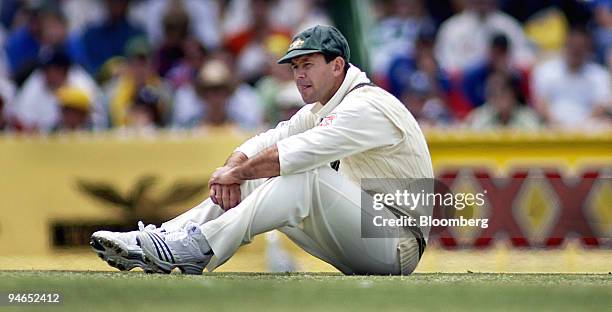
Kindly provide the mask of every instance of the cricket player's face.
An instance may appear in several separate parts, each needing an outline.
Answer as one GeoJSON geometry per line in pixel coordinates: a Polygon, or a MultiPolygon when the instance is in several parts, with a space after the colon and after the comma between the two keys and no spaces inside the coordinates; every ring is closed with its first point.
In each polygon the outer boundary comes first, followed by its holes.
{"type": "Polygon", "coordinates": [[[300,94],[305,103],[311,103],[320,102],[324,105],[333,95],[335,86],[337,85],[336,80],[342,78],[343,69],[338,70],[339,67],[336,61],[326,62],[322,53],[315,53],[297,57],[292,59],[291,64],[295,81],[300,94]]]}

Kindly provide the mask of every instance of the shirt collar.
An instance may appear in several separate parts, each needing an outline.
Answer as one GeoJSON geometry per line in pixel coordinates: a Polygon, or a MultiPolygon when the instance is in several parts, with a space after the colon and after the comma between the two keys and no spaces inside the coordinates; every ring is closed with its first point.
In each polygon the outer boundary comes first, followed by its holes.
{"type": "Polygon", "coordinates": [[[355,66],[351,64],[343,81],[340,87],[332,97],[327,103],[326,105],[322,105],[320,102],[316,102],[314,106],[312,107],[311,112],[316,115],[321,116],[325,116],[331,112],[337,105],[341,103],[343,99],[350,90],[355,86],[360,83],[366,83],[370,82],[365,73],[355,66]]]}

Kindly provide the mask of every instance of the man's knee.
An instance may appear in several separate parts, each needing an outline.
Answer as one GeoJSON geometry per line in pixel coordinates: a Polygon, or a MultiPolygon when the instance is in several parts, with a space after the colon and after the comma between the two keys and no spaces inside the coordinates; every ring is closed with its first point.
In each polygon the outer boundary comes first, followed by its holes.
{"type": "Polygon", "coordinates": [[[247,180],[243,182],[240,188],[241,196],[241,200],[243,200],[250,194],[255,190],[263,185],[267,180],[266,178],[260,178],[262,179],[247,180]]]}
{"type": "MultiPolygon", "coordinates": [[[[318,181],[318,177],[325,171],[325,175],[330,174],[338,174],[328,166],[324,166],[303,172],[264,179],[260,179],[257,184],[251,184],[250,187],[257,186],[251,192],[242,194],[242,201],[256,193],[261,195],[261,192],[287,196],[289,195],[295,198],[303,198],[305,194],[310,194],[313,187],[318,181]],[[332,172],[327,172],[329,170],[332,172]]],[[[246,186],[241,186],[241,190],[246,186]]]]}

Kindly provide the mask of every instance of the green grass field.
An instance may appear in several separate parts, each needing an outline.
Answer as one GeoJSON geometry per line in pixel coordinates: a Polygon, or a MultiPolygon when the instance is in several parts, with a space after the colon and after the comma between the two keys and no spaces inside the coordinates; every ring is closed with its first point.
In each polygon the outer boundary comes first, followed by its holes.
{"type": "Polygon", "coordinates": [[[331,273],[258,274],[254,273],[209,273],[202,276],[166,275],[149,275],[139,272],[10,271],[0,271],[0,293],[20,291],[61,293],[63,303],[56,305],[0,306],[0,311],[24,311],[28,310],[53,311],[185,311],[333,311],[337,310],[352,311],[358,310],[373,311],[441,311],[477,310],[498,311],[612,311],[612,274],[495,274],[473,273],[460,274],[446,273],[416,274],[404,277],[372,276],[347,276],[331,273]]]}

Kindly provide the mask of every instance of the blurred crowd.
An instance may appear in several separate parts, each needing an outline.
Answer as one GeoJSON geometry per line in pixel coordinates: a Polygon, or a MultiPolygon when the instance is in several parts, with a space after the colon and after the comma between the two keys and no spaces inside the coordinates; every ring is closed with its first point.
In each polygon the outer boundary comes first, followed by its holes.
{"type": "MultiPolygon", "coordinates": [[[[0,12],[0,131],[27,133],[48,133],[81,130],[101,131],[111,129],[148,133],[161,128],[177,129],[226,128],[253,131],[268,128],[292,115],[304,104],[294,84],[289,66],[276,64],[276,60],[284,54],[294,34],[317,24],[333,24],[326,0],[1,0],[0,12]]],[[[545,0],[523,1],[499,0],[386,0],[360,2],[370,6],[372,25],[366,25],[369,33],[363,35],[369,52],[368,67],[375,82],[399,98],[424,127],[462,127],[476,129],[507,127],[520,129],[559,128],[587,130],[612,127],[612,0],[545,0]]]]}

